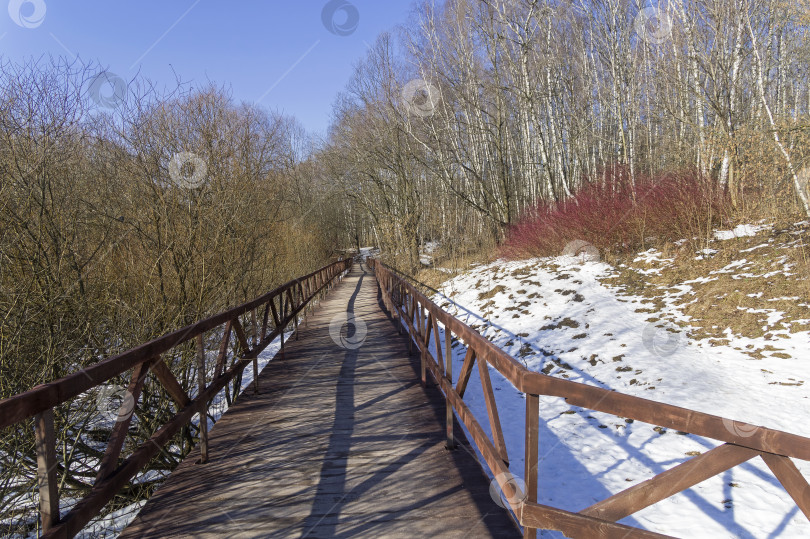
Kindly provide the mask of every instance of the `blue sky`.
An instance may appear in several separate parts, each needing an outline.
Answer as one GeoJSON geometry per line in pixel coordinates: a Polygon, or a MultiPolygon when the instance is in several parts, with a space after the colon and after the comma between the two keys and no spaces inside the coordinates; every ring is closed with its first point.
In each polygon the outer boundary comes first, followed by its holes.
{"type": "Polygon", "coordinates": [[[85,0],[1,0],[10,7],[0,11],[0,51],[5,58],[16,60],[50,54],[68,57],[78,55],[83,61],[95,61],[128,81],[137,74],[173,87],[176,73],[184,81],[202,85],[210,81],[228,85],[236,100],[255,102],[296,116],[306,129],[314,133],[325,133],[333,100],[349,79],[354,65],[365,53],[378,34],[406,21],[413,6],[413,0],[231,0],[141,0],[137,1],[85,0]],[[323,22],[325,7],[328,25],[323,22]]]}

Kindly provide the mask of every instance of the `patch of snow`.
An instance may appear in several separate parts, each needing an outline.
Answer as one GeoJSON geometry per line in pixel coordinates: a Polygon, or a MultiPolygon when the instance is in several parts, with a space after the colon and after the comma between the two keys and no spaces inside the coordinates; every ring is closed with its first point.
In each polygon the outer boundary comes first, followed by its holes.
{"type": "Polygon", "coordinates": [[[705,248],[698,251],[697,250],[698,256],[695,257],[696,260],[701,260],[709,258],[718,252],[718,250],[709,248],[705,248]]]}
{"type": "Polygon", "coordinates": [[[769,243],[763,243],[746,249],[740,250],[740,253],[746,253],[751,252],[755,250],[769,246],[769,243]]]}
{"type": "Polygon", "coordinates": [[[375,257],[379,255],[380,251],[377,247],[361,247],[360,249],[359,256],[361,260],[365,260],[371,257],[375,257]]]}
{"type": "MultiPolygon", "coordinates": [[[[500,261],[474,268],[446,282],[434,301],[491,340],[531,370],[687,408],[807,436],[810,413],[807,390],[799,384],[810,378],[807,344],[810,332],[778,333],[782,339],[745,338],[726,331],[727,345],[689,339],[689,318],[674,305],[676,299],[690,291],[689,283],[680,285],[665,297],[663,310],[648,309],[644,297],[622,296],[600,281],[615,271],[605,263],[556,259],[500,261]],[[789,359],[767,356],[754,362],[746,351],[777,346],[789,359]],[[499,284],[503,289],[479,300],[479,294],[494,291],[499,284]]],[[[576,512],[687,460],[692,453],[706,451],[721,444],[717,441],[655,428],[649,425],[568,405],[563,398],[540,397],[540,502],[576,512]]],[[[619,521],[663,533],[684,537],[810,537],[810,524],[761,459],[754,459],[619,521]]],[[[523,477],[525,397],[494,369],[489,368],[508,451],[511,473],[523,477]]],[[[491,432],[477,368],[473,370],[464,399],[487,434],[491,432]]],[[[453,373],[460,372],[465,352],[463,345],[453,347],[453,373]]],[[[784,314],[767,309],[768,323],[778,323],[784,314]]],[[[793,459],[806,477],[810,472],[810,463],[793,459]]],[[[541,532],[542,537],[563,537],[555,532],[541,532]]],[[[695,283],[716,279],[705,277],[691,281],[695,283]]]]}
{"type": "Polygon", "coordinates": [[[720,230],[714,231],[714,237],[719,240],[726,240],[749,236],[754,236],[761,231],[769,228],[772,226],[767,224],[763,225],[742,224],[737,226],[732,231],[720,230]]]}
{"type": "Polygon", "coordinates": [[[740,259],[733,261],[724,267],[720,269],[716,270],[710,272],[710,274],[730,273],[734,270],[742,267],[750,263],[745,259],[740,259]]]}

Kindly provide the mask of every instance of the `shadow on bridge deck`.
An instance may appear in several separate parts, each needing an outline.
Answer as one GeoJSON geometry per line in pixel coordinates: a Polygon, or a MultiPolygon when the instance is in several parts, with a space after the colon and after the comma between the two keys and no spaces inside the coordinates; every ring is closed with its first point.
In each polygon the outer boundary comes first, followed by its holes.
{"type": "Polygon", "coordinates": [[[468,448],[448,452],[444,446],[444,401],[438,389],[420,387],[418,356],[409,357],[407,343],[382,309],[374,275],[358,266],[332,291],[300,330],[300,338],[287,343],[285,359],[277,357],[261,372],[259,395],[246,390],[210,432],[210,461],[199,465],[199,450],[192,452],[151,499],[120,537],[338,537],[361,536],[412,537],[516,537],[521,534],[509,515],[490,498],[488,479],[472,456],[470,447],[457,425],[455,438],[468,448]],[[348,311],[358,318],[358,341],[365,322],[366,338],[358,348],[338,346],[330,336],[330,321],[348,311]]]}

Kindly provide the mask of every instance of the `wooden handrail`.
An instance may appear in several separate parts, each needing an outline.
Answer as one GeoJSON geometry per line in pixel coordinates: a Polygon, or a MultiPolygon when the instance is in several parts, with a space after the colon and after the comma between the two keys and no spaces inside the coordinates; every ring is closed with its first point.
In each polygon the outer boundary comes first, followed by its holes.
{"type": "Polygon", "coordinates": [[[652,532],[616,525],[615,521],[686,489],[703,480],[716,475],[756,456],[762,457],[805,515],[810,519],[810,486],[790,459],[810,460],[810,438],[658,402],[531,371],[460,320],[449,314],[423,294],[397,271],[374,259],[368,259],[368,266],[373,269],[381,290],[383,302],[400,327],[409,332],[409,350],[415,344],[421,354],[423,384],[426,371],[430,371],[445,396],[448,409],[447,418],[448,446],[452,446],[452,408],[464,424],[510,503],[524,530],[524,537],[534,537],[537,527],[590,536],[663,537],[652,532]],[[540,395],[564,398],[569,404],[721,441],[726,444],[574,514],[537,503],[538,407],[540,395]],[[517,492],[508,470],[508,458],[492,389],[487,376],[480,377],[493,437],[491,441],[462,399],[475,360],[482,374],[490,364],[520,391],[526,394],[525,457],[525,482],[527,492],[517,492]],[[468,347],[457,385],[453,384],[450,351],[453,334],[468,347]],[[444,326],[445,353],[443,359],[437,321],[444,326]],[[435,343],[436,357],[430,350],[431,329],[435,343]],[[698,465],[705,467],[697,476],[691,473],[698,465]]]}
{"type": "MultiPolygon", "coordinates": [[[[104,506],[199,412],[203,424],[210,401],[252,362],[255,376],[254,391],[258,390],[257,356],[277,337],[281,336],[283,349],[283,332],[292,322],[297,330],[299,316],[312,300],[321,296],[353,266],[352,258],[336,262],[285,284],[255,299],[165,335],[118,355],[101,361],[70,375],[0,401],[0,429],[34,418],[40,499],[40,514],[44,537],[68,538],[77,535],[89,521],[100,513],[104,506]],[[100,460],[97,478],[90,492],[75,504],[66,515],[60,517],[56,473],[56,447],[53,420],[55,407],[130,370],[132,374],[128,392],[133,401],[112,430],[104,457],[100,460]],[[178,412],[119,464],[118,460],[138,397],[149,373],[158,381],[177,404],[178,412]],[[161,358],[163,353],[196,338],[196,355],[199,372],[195,384],[198,390],[196,398],[191,399],[161,358]],[[223,335],[213,376],[206,386],[206,369],[202,335],[221,326],[223,335]],[[226,368],[228,346],[235,333],[240,351],[230,368],[226,368]],[[247,335],[239,317],[250,313],[251,335],[247,335]],[[264,312],[260,336],[255,309],[263,306],[264,312]],[[268,333],[268,317],[271,310],[275,327],[268,333]]],[[[201,426],[200,439],[204,462],[208,455],[207,429],[201,426]]]]}
{"type": "Polygon", "coordinates": [[[113,357],[106,359],[63,378],[37,386],[27,391],[0,401],[0,429],[58,405],[129,370],[147,359],[161,354],[200,335],[275,299],[304,280],[308,280],[327,270],[346,264],[345,260],[329,265],[305,276],[284,284],[258,298],[227,310],[167,334],[113,357]]]}

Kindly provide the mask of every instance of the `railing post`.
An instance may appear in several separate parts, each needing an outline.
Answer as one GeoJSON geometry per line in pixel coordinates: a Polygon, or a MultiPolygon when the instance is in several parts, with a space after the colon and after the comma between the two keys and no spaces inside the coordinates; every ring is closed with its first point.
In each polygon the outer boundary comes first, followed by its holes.
{"type": "Polygon", "coordinates": [[[269,301],[265,306],[263,317],[261,333],[261,341],[263,342],[266,337],[269,315],[270,305],[269,301]]]}
{"type": "Polygon", "coordinates": [[[280,342],[281,346],[280,349],[281,359],[282,361],[286,359],[285,354],[285,338],[284,333],[286,326],[286,324],[282,321],[281,329],[280,334],[280,342]]]}
{"type": "Polygon", "coordinates": [[[401,308],[403,304],[402,299],[402,292],[401,285],[397,283],[398,289],[398,295],[394,303],[398,314],[397,321],[397,328],[400,335],[404,334],[403,333],[404,325],[404,321],[402,317],[401,308]]]}
{"type": "MultiPolygon", "coordinates": [[[[445,377],[449,384],[451,390],[453,386],[452,363],[452,333],[446,324],[444,333],[445,337],[445,377]]],[[[446,409],[446,423],[447,449],[455,449],[454,434],[454,418],[453,407],[447,394],[445,399],[446,409]]]]}
{"type": "MultiPolygon", "coordinates": [[[[291,313],[297,309],[297,307],[295,299],[296,293],[294,292],[295,288],[293,288],[290,294],[291,308],[291,313]]],[[[299,331],[298,322],[298,312],[294,316],[295,340],[299,340],[299,336],[298,329],[299,331]]]]}
{"type": "MultiPolygon", "coordinates": [[[[301,300],[302,303],[306,301],[308,296],[306,281],[303,283],[299,283],[299,288],[301,300]]],[[[307,304],[302,311],[302,320],[305,327],[308,327],[308,323],[306,314],[310,304],[307,304]]]]}
{"type": "Polygon", "coordinates": [[[408,350],[410,355],[414,354],[413,353],[413,345],[414,335],[411,334],[416,332],[416,326],[414,323],[414,299],[412,295],[410,297],[410,305],[406,305],[406,310],[408,313],[409,318],[408,337],[408,350]]]}
{"type": "MultiPolygon", "coordinates": [[[[308,277],[302,284],[302,297],[305,301],[309,298],[310,294],[310,281],[308,277]]],[[[304,326],[308,328],[308,318],[307,313],[311,311],[312,307],[311,302],[307,302],[307,304],[304,309],[303,318],[304,326]]]]}
{"type": "Polygon", "coordinates": [[[37,459],[37,480],[40,500],[40,515],[43,531],[47,531],[59,522],[59,501],[56,468],[56,454],[54,420],[54,414],[52,408],[35,415],[35,444],[37,459]]]}
{"type": "Polygon", "coordinates": [[[255,308],[251,310],[251,323],[252,327],[251,330],[252,346],[256,347],[259,341],[258,337],[259,333],[257,322],[256,310],[255,308]]]}
{"type": "MultiPolygon", "coordinates": [[[[425,342],[424,347],[420,346],[421,370],[421,383],[423,387],[427,387],[427,375],[425,351],[428,345],[425,342]]],[[[424,307],[419,303],[417,311],[419,319],[419,338],[423,343],[427,333],[424,316],[424,307]]]]}
{"type": "MultiPolygon", "coordinates": [[[[259,388],[258,375],[259,377],[258,366],[258,354],[252,354],[254,355],[252,363],[253,364],[254,384],[254,394],[258,394],[259,388]]],[[[258,345],[256,341],[257,337],[255,309],[251,312],[253,313],[252,320],[254,328],[254,341],[253,345],[254,351],[258,345]]]]}
{"type": "MultiPolygon", "coordinates": [[[[525,466],[524,479],[527,491],[523,503],[537,503],[538,491],[538,462],[539,440],[539,399],[538,395],[526,394],[526,415],[525,438],[525,466]]],[[[524,526],[524,539],[535,539],[536,535],[537,529],[524,526]]]]}
{"type": "Polygon", "coordinates": [[[400,336],[403,332],[405,323],[402,317],[400,308],[404,305],[403,298],[403,289],[402,284],[398,282],[397,287],[398,285],[398,293],[397,302],[395,302],[396,307],[399,314],[398,321],[398,329],[400,336]]]}
{"type": "MultiPolygon", "coordinates": [[[[208,461],[208,436],[207,413],[207,403],[204,399],[200,398],[199,407],[199,413],[200,443],[201,452],[200,463],[204,463],[208,461]]],[[[196,336],[196,346],[198,370],[198,395],[201,397],[206,387],[206,367],[204,343],[202,334],[196,336]]]]}

